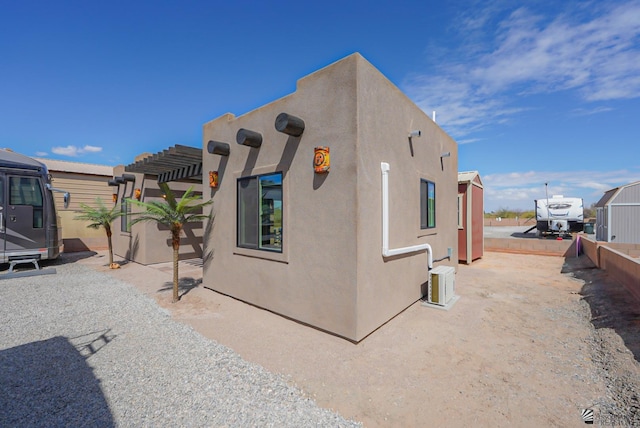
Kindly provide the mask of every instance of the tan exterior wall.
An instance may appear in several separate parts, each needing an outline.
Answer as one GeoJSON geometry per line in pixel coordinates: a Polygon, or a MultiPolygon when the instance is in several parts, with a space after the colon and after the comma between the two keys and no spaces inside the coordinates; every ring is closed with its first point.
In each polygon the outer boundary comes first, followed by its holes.
{"type": "Polygon", "coordinates": [[[599,247],[599,253],[600,267],[605,270],[625,287],[636,299],[640,300],[640,260],[633,258],[610,247],[604,245],[599,247]]]}
{"type": "Polygon", "coordinates": [[[494,238],[484,237],[484,249],[487,251],[519,253],[575,257],[575,240],[536,239],[522,239],[500,238],[494,238]]]}
{"type": "Polygon", "coordinates": [[[352,340],[358,341],[421,297],[428,277],[425,252],[385,260],[381,253],[381,161],[390,163],[390,248],[430,242],[437,258],[444,256],[451,247],[454,259],[445,263],[457,265],[457,241],[457,197],[457,145],[403,94],[358,54],[352,56],[299,80],[296,92],[237,118],[228,114],[203,125],[204,171],[219,171],[220,188],[207,190],[214,201],[215,223],[205,242],[204,285],[240,299],[352,340]],[[237,248],[236,243],[236,183],[238,178],[277,171],[283,172],[283,253],[237,248]],[[437,206],[437,229],[420,231],[419,189],[421,177],[436,182],[437,206]],[[275,119],[282,111],[303,118],[306,127],[301,137],[292,137],[274,130],[275,119]],[[316,146],[330,147],[331,169],[328,174],[315,174],[312,165],[316,146]],[[235,144],[236,134],[241,127],[262,133],[263,143],[259,149],[235,144]],[[206,150],[209,139],[231,145],[231,154],[227,157],[209,154],[206,150]],[[421,129],[422,137],[414,139],[412,154],[407,132],[413,129],[421,129]],[[441,169],[440,153],[451,152],[441,169]]]}
{"type": "Polygon", "coordinates": [[[606,270],[612,277],[618,281],[632,294],[640,301],[640,258],[640,244],[615,244],[597,241],[592,237],[581,239],[581,250],[598,268],[606,270]]]}
{"type": "Polygon", "coordinates": [[[57,211],[60,218],[65,252],[93,250],[101,250],[107,248],[107,242],[106,235],[103,229],[91,229],[86,227],[88,222],[73,220],[83,203],[94,207],[96,197],[100,197],[105,203],[110,204],[112,191],[107,182],[112,176],[104,176],[55,171],[49,171],[52,176],[52,186],[70,193],[71,197],[69,207],[64,209],[63,193],[53,192],[57,211]]]}
{"type": "MultiPolygon", "coordinates": [[[[170,232],[168,228],[160,227],[156,222],[142,222],[131,226],[131,232],[122,231],[122,224],[124,220],[121,216],[113,222],[113,238],[114,255],[145,265],[172,261],[173,255],[170,232]]],[[[123,198],[134,198],[134,189],[141,188],[141,202],[149,202],[155,200],[162,200],[156,176],[139,174],[133,174],[136,178],[134,182],[127,182],[111,189],[118,192],[118,206],[123,198]]],[[[202,222],[195,222],[186,226],[182,232],[179,254],[180,260],[202,257],[202,246],[203,226],[202,222]]],[[[202,183],[182,182],[169,182],[169,186],[178,199],[192,185],[200,194],[202,183]]],[[[124,172],[124,166],[120,165],[114,169],[114,176],[121,176],[124,172]]],[[[130,208],[133,214],[145,210],[134,205],[130,208]]]]}
{"type": "Polygon", "coordinates": [[[439,263],[457,266],[457,203],[458,165],[457,144],[420,109],[377,70],[361,57],[349,57],[356,65],[357,93],[358,107],[357,112],[358,134],[356,143],[357,195],[357,223],[347,225],[357,229],[357,259],[358,273],[357,308],[358,318],[356,339],[362,338],[424,295],[428,279],[426,253],[413,253],[386,259],[382,257],[381,186],[381,162],[389,163],[389,248],[395,248],[427,243],[434,249],[434,259],[446,256],[450,247],[453,260],[439,263]],[[436,228],[420,230],[420,179],[432,181],[436,186],[436,228]],[[412,130],[421,130],[421,136],[409,140],[408,133],[412,130]],[[450,157],[441,158],[440,154],[450,151],[450,157]]]}
{"type": "Polygon", "coordinates": [[[598,245],[594,239],[585,238],[584,236],[581,236],[580,249],[582,253],[586,255],[595,265],[599,267],[600,265],[598,253],[598,245]]]}

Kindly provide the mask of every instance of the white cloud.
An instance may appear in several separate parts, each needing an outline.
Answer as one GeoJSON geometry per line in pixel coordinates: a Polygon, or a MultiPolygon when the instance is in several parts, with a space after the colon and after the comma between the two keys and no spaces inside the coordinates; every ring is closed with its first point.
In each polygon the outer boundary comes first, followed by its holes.
{"type": "Polygon", "coordinates": [[[485,211],[494,211],[500,208],[525,209],[533,207],[533,200],[546,197],[547,191],[549,196],[559,194],[569,197],[583,197],[586,206],[598,201],[606,191],[619,186],[633,182],[640,181],[640,171],[616,170],[603,172],[591,171],[548,172],[542,171],[530,171],[523,173],[515,173],[490,174],[482,176],[486,206],[485,211]]]}
{"type": "Polygon", "coordinates": [[[48,156],[48,153],[46,152],[41,151],[37,151],[36,150],[35,155],[39,157],[44,157],[48,156]]]}
{"type": "Polygon", "coordinates": [[[62,147],[54,147],[51,149],[52,153],[60,155],[75,157],[78,156],[78,150],[79,150],[76,146],[68,145],[70,146],[62,147]]]}
{"type": "Polygon", "coordinates": [[[65,147],[54,147],[50,150],[56,154],[65,156],[76,157],[82,155],[86,153],[96,153],[102,151],[102,147],[93,146],[87,145],[81,148],[73,145],[69,145],[65,147]]]}
{"type": "MultiPolygon", "coordinates": [[[[407,92],[419,106],[429,113],[435,109],[438,113],[439,123],[456,137],[463,136],[492,124],[504,122],[521,110],[510,105],[509,94],[526,95],[572,90],[586,102],[633,98],[640,97],[640,49],[637,41],[640,36],[640,1],[635,0],[612,6],[608,3],[594,4],[584,8],[574,4],[573,9],[551,17],[532,12],[524,7],[518,8],[494,24],[491,17],[485,13],[476,19],[464,18],[459,31],[470,31],[470,45],[461,44],[457,52],[449,52],[450,57],[439,55],[435,75],[411,75],[404,86],[407,92]],[[477,42],[480,25],[486,31],[481,42],[477,42]],[[487,41],[487,34],[492,28],[496,30],[487,41]],[[464,57],[464,66],[456,59],[464,57]]],[[[609,110],[593,108],[590,115],[609,110]]],[[[490,12],[497,17],[500,11],[494,8],[490,12]]]]}
{"type": "Polygon", "coordinates": [[[100,152],[102,151],[102,147],[93,146],[87,145],[86,145],[80,150],[83,152],[88,152],[95,153],[100,152]]]}

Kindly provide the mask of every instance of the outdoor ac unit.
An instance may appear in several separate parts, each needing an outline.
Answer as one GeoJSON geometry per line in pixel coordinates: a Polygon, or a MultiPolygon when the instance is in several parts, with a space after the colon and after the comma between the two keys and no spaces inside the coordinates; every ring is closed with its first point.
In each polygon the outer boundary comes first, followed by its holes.
{"type": "Polygon", "coordinates": [[[445,306],[454,297],[455,287],[454,283],[455,281],[455,271],[454,267],[448,266],[438,266],[430,271],[430,278],[428,290],[428,302],[434,304],[445,306]]]}

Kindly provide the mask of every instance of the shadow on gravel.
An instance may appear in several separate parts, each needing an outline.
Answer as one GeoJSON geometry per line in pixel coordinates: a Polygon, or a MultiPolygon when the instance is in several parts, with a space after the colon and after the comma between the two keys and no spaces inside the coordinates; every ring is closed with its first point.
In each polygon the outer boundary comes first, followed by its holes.
{"type": "Polygon", "coordinates": [[[640,362],[640,302],[619,283],[608,277],[607,272],[597,268],[586,255],[575,258],[566,258],[563,268],[561,273],[570,274],[576,278],[585,281],[580,293],[589,305],[591,312],[591,322],[596,329],[605,328],[613,329],[623,340],[626,346],[633,354],[636,361],[640,362]]]}
{"type": "Polygon", "coordinates": [[[0,426],[88,426],[115,427],[114,421],[100,386],[100,381],[94,376],[93,371],[79,351],[67,338],[58,336],[47,340],[35,342],[0,351],[0,426]]]}
{"type": "Polygon", "coordinates": [[[64,264],[73,263],[77,261],[95,256],[98,253],[94,251],[80,251],[82,252],[61,253],[59,257],[52,263],[57,264],[64,264]]]}

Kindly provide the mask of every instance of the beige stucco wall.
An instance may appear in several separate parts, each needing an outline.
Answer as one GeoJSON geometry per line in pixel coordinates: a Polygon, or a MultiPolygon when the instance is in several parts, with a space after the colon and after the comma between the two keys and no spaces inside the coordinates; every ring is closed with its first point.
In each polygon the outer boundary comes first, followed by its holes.
{"type": "Polygon", "coordinates": [[[447,248],[451,248],[454,259],[445,263],[457,264],[457,145],[415,105],[362,57],[356,54],[299,80],[296,92],[237,118],[229,114],[205,124],[203,130],[203,172],[219,171],[220,187],[207,191],[214,201],[215,222],[212,231],[205,239],[204,285],[230,295],[352,340],[358,341],[422,296],[423,285],[428,279],[426,253],[383,259],[381,252],[381,161],[390,163],[391,224],[390,229],[391,248],[430,242],[437,258],[447,255],[447,248]],[[236,248],[236,178],[276,171],[283,171],[283,254],[236,248]],[[419,187],[421,177],[436,182],[437,229],[420,231],[419,187]],[[277,132],[274,127],[275,119],[282,111],[302,118],[307,126],[301,137],[293,137],[277,132]],[[315,174],[312,163],[315,146],[329,146],[332,168],[328,174],[315,174]],[[262,133],[263,143],[259,149],[236,145],[236,133],[241,127],[262,133]],[[211,155],[206,151],[208,140],[226,142],[232,147],[230,156],[211,155]],[[413,156],[409,146],[408,131],[421,128],[422,137],[413,140],[413,156]],[[441,169],[440,153],[451,152],[441,169]]]}
{"type": "MultiPolygon", "coordinates": [[[[113,224],[113,238],[114,255],[145,265],[172,261],[173,254],[170,231],[154,222],[143,222],[132,225],[130,233],[121,231],[122,218],[117,218],[113,224]]],[[[163,200],[155,175],[145,175],[135,173],[135,182],[127,182],[117,187],[112,187],[113,191],[118,193],[118,206],[122,197],[133,198],[135,188],[141,188],[141,201],[148,202],[155,200],[163,200]]],[[[195,222],[186,226],[182,232],[179,259],[186,259],[202,257],[202,246],[203,226],[202,222],[195,222]]],[[[191,185],[199,193],[201,189],[201,183],[179,182],[169,182],[169,186],[178,199],[191,185]]],[[[114,176],[121,176],[124,172],[124,166],[120,165],[114,168],[114,176]]],[[[133,205],[131,209],[132,213],[144,211],[144,209],[133,205]]]]}
{"type": "Polygon", "coordinates": [[[422,285],[428,281],[427,258],[426,253],[413,253],[386,259],[382,258],[381,181],[381,162],[389,163],[389,247],[395,248],[427,243],[434,249],[434,260],[448,255],[447,249],[451,247],[453,260],[442,263],[457,266],[457,203],[458,163],[457,144],[420,109],[378,71],[360,57],[354,57],[358,67],[358,110],[357,170],[358,242],[358,311],[357,338],[363,337],[424,295],[426,291],[422,285]],[[422,178],[436,183],[436,228],[420,230],[420,182],[422,178]],[[421,130],[421,136],[409,140],[408,133],[412,130],[421,130]],[[451,156],[441,160],[440,154],[450,152],[451,156]]]}

